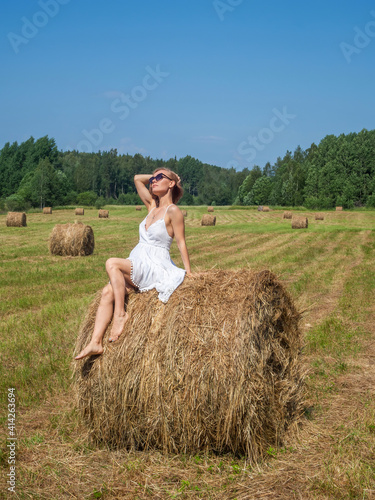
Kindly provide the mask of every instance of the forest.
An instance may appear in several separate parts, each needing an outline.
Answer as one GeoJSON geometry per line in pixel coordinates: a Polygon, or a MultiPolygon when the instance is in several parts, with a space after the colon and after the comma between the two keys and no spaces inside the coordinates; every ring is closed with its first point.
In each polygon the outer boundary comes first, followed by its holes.
{"type": "Polygon", "coordinates": [[[184,205],[263,205],[296,207],[303,206],[309,209],[330,209],[338,205],[348,209],[356,207],[375,207],[375,130],[369,131],[364,129],[358,133],[328,135],[317,145],[313,143],[305,150],[298,146],[294,152],[288,151],[273,164],[268,162],[262,167],[257,165],[238,171],[207,164],[190,156],[166,160],[154,159],[140,155],[119,154],[115,149],[93,153],[81,153],[77,151],[59,151],[54,139],[46,136],[36,140],[32,137],[21,143],[6,143],[0,151],[0,210],[16,211],[37,208],[73,205],[95,206],[99,208],[105,205],[132,205],[140,202],[134,188],[133,177],[139,173],[151,173],[157,168],[168,168],[178,173],[182,180],[185,193],[179,204],[184,205]]]}

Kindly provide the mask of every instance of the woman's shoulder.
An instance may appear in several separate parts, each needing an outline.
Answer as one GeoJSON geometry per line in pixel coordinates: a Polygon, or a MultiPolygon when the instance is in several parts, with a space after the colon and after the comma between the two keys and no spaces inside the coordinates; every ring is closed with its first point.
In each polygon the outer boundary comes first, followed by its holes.
{"type": "Polygon", "coordinates": [[[173,204],[172,204],[168,206],[167,211],[167,212],[173,216],[174,215],[181,214],[182,216],[182,212],[181,210],[177,205],[173,204]]]}

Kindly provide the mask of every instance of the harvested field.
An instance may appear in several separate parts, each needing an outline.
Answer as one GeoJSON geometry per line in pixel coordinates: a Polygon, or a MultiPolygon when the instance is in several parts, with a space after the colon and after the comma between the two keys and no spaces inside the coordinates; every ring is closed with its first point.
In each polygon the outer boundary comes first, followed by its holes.
{"type": "MultiPolygon", "coordinates": [[[[233,454],[198,453],[190,454],[163,453],[153,450],[147,451],[111,450],[90,440],[86,427],[75,409],[72,378],[74,346],[82,319],[95,294],[107,281],[104,265],[107,258],[113,256],[125,257],[138,241],[138,226],[145,214],[130,207],[111,206],[111,217],[104,225],[95,209],[85,209],[85,221],[95,232],[96,251],[89,259],[74,259],[50,255],[46,243],[55,224],[65,224],[71,220],[72,210],[54,210],[53,221],[41,213],[29,213],[27,232],[5,227],[6,215],[0,215],[0,281],[0,321],[3,334],[0,340],[0,371],[2,407],[6,407],[7,388],[16,387],[17,417],[17,493],[20,498],[122,498],[131,500],[140,498],[274,499],[372,499],[374,494],[375,404],[374,298],[375,290],[375,211],[343,211],[338,218],[335,211],[324,211],[324,223],[315,220],[315,211],[293,211],[296,215],[309,218],[309,231],[294,231],[282,218],[284,210],[272,210],[266,217],[255,209],[214,207],[221,223],[212,231],[202,231],[201,220],[208,207],[188,207],[189,217],[185,218],[187,242],[194,272],[225,269],[238,270],[245,267],[255,272],[269,269],[276,274],[302,314],[301,327],[304,342],[303,363],[308,372],[305,414],[297,436],[287,436],[282,446],[267,448],[264,458],[255,465],[233,454]]],[[[0,487],[5,492],[9,453],[3,440],[0,487]]],[[[177,246],[173,243],[170,254],[177,266],[182,266],[177,246]]],[[[113,351],[126,347],[125,335],[121,344],[110,346],[113,351]]],[[[218,297],[226,293],[224,284],[216,286],[218,297]]]]}

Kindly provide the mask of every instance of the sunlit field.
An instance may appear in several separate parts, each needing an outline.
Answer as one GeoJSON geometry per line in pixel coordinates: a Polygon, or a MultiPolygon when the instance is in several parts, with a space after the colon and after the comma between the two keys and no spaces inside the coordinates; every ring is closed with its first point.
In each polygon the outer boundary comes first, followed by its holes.
{"type": "MultiPolygon", "coordinates": [[[[281,449],[269,448],[266,461],[253,465],[244,457],[201,454],[190,456],[98,448],[91,444],[75,407],[72,386],[73,350],[80,324],[95,293],[106,284],[105,261],[113,256],[126,258],[138,240],[138,225],[147,213],[144,208],[108,206],[109,219],[99,219],[97,210],[85,209],[85,216],[74,216],[74,210],[56,210],[50,215],[27,213],[27,227],[5,227],[6,215],[0,215],[0,319],[1,330],[0,345],[1,423],[4,430],[1,441],[1,490],[7,499],[7,476],[9,465],[7,396],[9,388],[16,388],[16,494],[11,498],[50,499],[68,498],[185,499],[193,498],[216,499],[375,499],[375,211],[324,211],[324,221],[315,221],[315,212],[300,210],[292,213],[309,217],[308,229],[292,229],[290,220],[282,218],[283,209],[264,213],[252,208],[215,207],[216,227],[201,227],[201,219],[208,207],[186,207],[186,236],[193,272],[211,269],[269,269],[277,274],[292,296],[302,314],[301,327],[305,337],[303,361],[309,370],[304,420],[298,435],[291,436],[281,449]],[[54,225],[78,220],[92,226],[95,237],[94,255],[84,257],[58,257],[49,255],[48,239],[54,225]]],[[[183,267],[177,247],[173,242],[172,257],[178,266],[183,267]]]]}

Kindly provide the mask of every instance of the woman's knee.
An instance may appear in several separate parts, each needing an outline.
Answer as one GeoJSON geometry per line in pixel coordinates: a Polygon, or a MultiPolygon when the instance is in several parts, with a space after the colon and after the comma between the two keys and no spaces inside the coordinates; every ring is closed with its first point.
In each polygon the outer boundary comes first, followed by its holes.
{"type": "Polygon", "coordinates": [[[115,263],[116,261],[116,259],[114,258],[108,258],[105,265],[106,269],[107,272],[112,270],[117,267],[115,263]]]}
{"type": "Polygon", "coordinates": [[[112,285],[109,283],[103,288],[102,293],[102,299],[107,302],[113,302],[114,298],[114,295],[112,285]]]}

